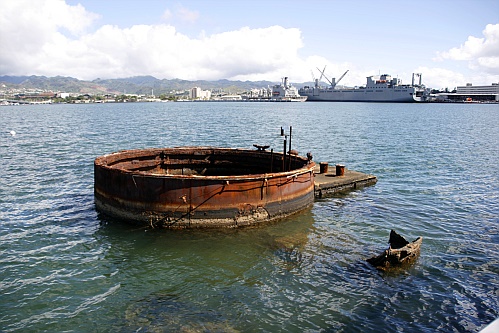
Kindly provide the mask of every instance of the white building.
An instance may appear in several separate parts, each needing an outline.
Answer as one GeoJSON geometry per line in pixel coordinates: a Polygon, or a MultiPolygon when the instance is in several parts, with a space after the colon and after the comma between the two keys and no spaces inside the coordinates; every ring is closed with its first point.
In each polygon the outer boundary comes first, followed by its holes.
{"type": "Polygon", "coordinates": [[[492,85],[484,86],[474,86],[470,83],[467,83],[466,86],[458,86],[455,93],[441,93],[436,95],[435,97],[437,101],[465,102],[499,102],[499,83],[492,83],[492,85]]]}
{"type": "Polygon", "coordinates": [[[467,83],[466,86],[458,86],[456,89],[456,94],[461,95],[469,95],[480,96],[495,95],[495,101],[499,101],[499,83],[492,83],[492,85],[486,86],[474,86],[470,83],[467,83]]]}
{"type": "Polygon", "coordinates": [[[211,98],[211,91],[205,90],[203,90],[199,87],[195,87],[190,90],[189,98],[195,100],[207,100],[211,98]]]}

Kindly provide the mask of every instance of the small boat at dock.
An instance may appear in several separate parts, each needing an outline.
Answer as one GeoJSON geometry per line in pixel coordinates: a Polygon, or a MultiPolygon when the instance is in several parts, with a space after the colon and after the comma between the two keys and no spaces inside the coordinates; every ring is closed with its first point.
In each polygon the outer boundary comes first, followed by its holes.
{"type": "Polygon", "coordinates": [[[413,263],[420,253],[420,249],[422,242],[422,237],[419,237],[412,242],[409,242],[403,237],[393,230],[390,231],[389,246],[384,252],[377,256],[376,256],[366,260],[377,269],[385,271],[391,268],[398,267],[413,263]]]}

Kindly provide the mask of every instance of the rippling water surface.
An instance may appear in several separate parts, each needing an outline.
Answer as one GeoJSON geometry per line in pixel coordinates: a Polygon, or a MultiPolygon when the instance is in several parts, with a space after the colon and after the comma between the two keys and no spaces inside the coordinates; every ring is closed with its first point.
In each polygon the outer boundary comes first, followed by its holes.
{"type": "Polygon", "coordinates": [[[8,332],[60,331],[131,332],[142,331],[159,332],[198,331],[229,332],[476,332],[499,316],[499,105],[315,103],[143,103],[133,104],[21,106],[0,107],[0,330],[8,332]],[[310,209],[266,227],[224,231],[190,231],[144,230],[97,215],[93,200],[93,159],[100,155],[123,149],[192,145],[249,148],[255,143],[272,145],[277,151],[282,145],[279,128],[293,126],[293,145],[302,155],[311,150],[316,162],[342,163],[351,169],[377,175],[377,185],[329,199],[316,201],[310,209]],[[407,270],[389,274],[379,273],[364,261],[385,248],[391,228],[411,239],[424,236],[421,257],[407,270]]]}

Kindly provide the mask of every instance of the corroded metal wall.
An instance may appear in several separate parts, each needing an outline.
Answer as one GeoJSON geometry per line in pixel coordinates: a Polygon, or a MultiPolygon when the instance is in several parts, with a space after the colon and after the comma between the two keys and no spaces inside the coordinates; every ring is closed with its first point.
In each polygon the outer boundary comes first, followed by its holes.
{"type": "Polygon", "coordinates": [[[282,154],[248,150],[194,147],[127,151],[102,156],[95,160],[95,200],[97,209],[107,214],[124,219],[137,221],[154,226],[160,226],[173,228],[202,227],[235,227],[260,223],[289,215],[310,206],[314,199],[314,163],[300,156],[287,156],[291,171],[282,171],[282,154]]]}

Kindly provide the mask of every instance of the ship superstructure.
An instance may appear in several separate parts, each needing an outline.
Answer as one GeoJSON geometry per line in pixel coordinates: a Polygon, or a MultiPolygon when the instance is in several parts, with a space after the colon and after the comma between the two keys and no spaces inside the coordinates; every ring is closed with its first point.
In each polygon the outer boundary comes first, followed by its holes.
{"type": "Polygon", "coordinates": [[[243,101],[274,102],[303,102],[307,100],[307,96],[300,96],[296,87],[292,86],[289,82],[288,77],[283,77],[281,83],[273,86],[261,89],[257,89],[250,91],[248,95],[243,96],[243,101]]]}
{"type": "Polygon", "coordinates": [[[281,85],[274,85],[272,88],[272,93],[271,100],[275,101],[296,102],[303,102],[307,100],[307,96],[301,96],[299,93],[297,88],[293,86],[289,83],[288,77],[283,77],[281,85]]]}

